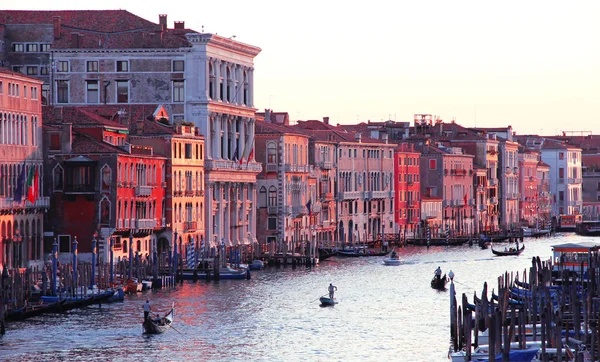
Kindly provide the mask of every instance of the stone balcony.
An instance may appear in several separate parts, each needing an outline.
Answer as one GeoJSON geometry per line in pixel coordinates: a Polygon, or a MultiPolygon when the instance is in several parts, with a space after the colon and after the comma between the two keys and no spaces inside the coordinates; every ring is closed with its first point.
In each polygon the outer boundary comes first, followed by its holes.
{"type": "Polygon", "coordinates": [[[361,197],[362,193],[362,191],[346,191],[342,192],[339,192],[338,195],[339,200],[357,199],[361,197]]]}
{"type": "Polygon", "coordinates": [[[156,219],[136,219],[135,222],[135,228],[138,229],[151,229],[155,228],[156,224],[156,219]]]}
{"type": "Polygon", "coordinates": [[[197,230],[197,221],[186,221],[182,223],[184,232],[192,232],[197,230]]]}
{"type": "MultiPolygon", "coordinates": [[[[0,209],[23,209],[21,208],[27,209],[46,208],[50,208],[50,201],[49,197],[38,197],[32,205],[30,202],[17,202],[12,199],[14,198],[0,198],[0,209]]],[[[27,198],[24,196],[24,200],[27,198]]]]}
{"type": "Polygon", "coordinates": [[[268,206],[267,209],[268,214],[275,215],[278,213],[278,206],[268,206]]]}
{"type": "Polygon", "coordinates": [[[135,189],[135,196],[138,197],[147,197],[151,195],[152,193],[153,187],[151,186],[136,186],[135,189]]]}
{"type": "Polygon", "coordinates": [[[262,172],[262,166],[260,163],[254,162],[247,163],[243,162],[240,165],[239,161],[227,160],[208,160],[208,159],[204,161],[204,167],[206,171],[230,171],[239,170],[253,172],[262,172]]]}

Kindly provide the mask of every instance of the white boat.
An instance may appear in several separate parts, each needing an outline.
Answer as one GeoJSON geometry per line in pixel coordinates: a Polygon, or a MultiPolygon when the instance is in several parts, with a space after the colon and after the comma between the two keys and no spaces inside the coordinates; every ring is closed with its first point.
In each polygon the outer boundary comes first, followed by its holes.
{"type": "Polygon", "coordinates": [[[383,260],[385,265],[396,266],[401,264],[402,262],[400,259],[398,254],[394,251],[391,251],[393,252],[383,260]]]}

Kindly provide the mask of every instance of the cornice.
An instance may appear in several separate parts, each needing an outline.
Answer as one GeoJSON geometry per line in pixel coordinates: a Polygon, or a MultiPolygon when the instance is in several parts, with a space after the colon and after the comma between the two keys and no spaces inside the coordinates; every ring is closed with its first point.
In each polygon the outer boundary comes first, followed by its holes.
{"type": "Polygon", "coordinates": [[[208,33],[187,33],[185,36],[192,45],[209,45],[214,46],[249,56],[253,58],[261,52],[261,48],[236,41],[231,39],[208,33]]]}

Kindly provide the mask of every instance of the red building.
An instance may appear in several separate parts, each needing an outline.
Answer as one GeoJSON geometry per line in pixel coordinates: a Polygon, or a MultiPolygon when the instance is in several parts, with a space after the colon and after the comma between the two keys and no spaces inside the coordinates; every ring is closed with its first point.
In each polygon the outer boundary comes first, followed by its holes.
{"type": "Polygon", "coordinates": [[[163,216],[165,191],[165,157],[154,154],[152,147],[127,144],[128,126],[81,108],[50,108],[44,110],[44,139],[47,164],[45,168],[47,177],[46,190],[50,196],[51,206],[47,222],[59,244],[59,252],[71,252],[74,238],[78,240],[78,251],[85,254],[91,252],[92,239],[96,238],[100,243],[101,257],[106,258],[108,254],[107,241],[112,238],[116,257],[129,255],[129,245],[127,241],[131,237],[133,251],[145,255],[150,253],[156,242],[156,235],[166,227],[163,216]]]}
{"type": "Polygon", "coordinates": [[[404,237],[408,235],[413,236],[418,230],[420,219],[420,153],[415,151],[413,144],[400,144],[395,148],[394,153],[395,196],[394,219],[399,233],[404,237]]]}

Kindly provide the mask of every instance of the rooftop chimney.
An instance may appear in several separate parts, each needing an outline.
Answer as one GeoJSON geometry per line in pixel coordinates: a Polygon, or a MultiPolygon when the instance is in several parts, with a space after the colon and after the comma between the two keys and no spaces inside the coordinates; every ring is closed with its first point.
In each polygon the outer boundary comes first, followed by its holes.
{"type": "Polygon", "coordinates": [[[61,27],[61,19],[59,16],[55,16],[53,17],[54,27],[54,39],[60,39],[61,27]]]}
{"type": "Polygon", "coordinates": [[[184,21],[175,21],[174,24],[174,29],[185,29],[185,25],[184,21]]]}
{"type": "Polygon", "coordinates": [[[79,34],[75,33],[71,33],[71,44],[72,48],[79,48],[79,34]]]}
{"type": "Polygon", "coordinates": [[[387,145],[388,141],[388,135],[387,133],[383,133],[382,135],[382,139],[387,145]]]}
{"type": "Polygon", "coordinates": [[[361,141],[361,133],[357,133],[359,132],[355,133],[355,137],[356,141],[360,143],[361,141]]]}
{"type": "Polygon", "coordinates": [[[62,129],[61,144],[61,148],[62,152],[69,153],[72,151],[72,125],[73,124],[69,123],[68,124],[64,124],[62,129]]]}
{"type": "Polygon", "coordinates": [[[329,117],[323,117],[323,123],[328,124],[329,124],[329,117]]]}
{"type": "Polygon", "coordinates": [[[159,14],[159,24],[161,25],[161,29],[162,31],[166,31],[167,27],[167,15],[165,14],[159,14]]]}

